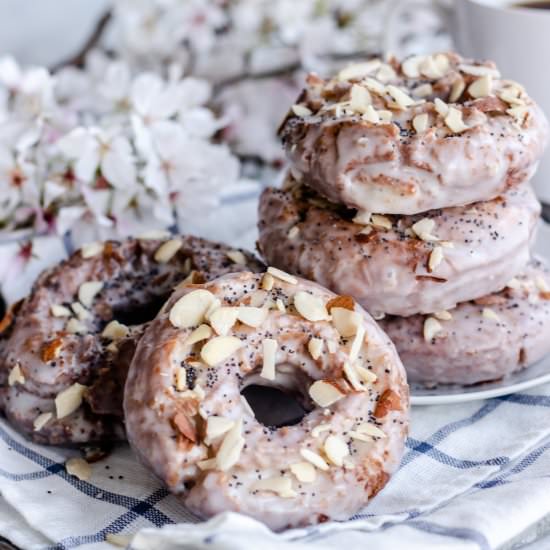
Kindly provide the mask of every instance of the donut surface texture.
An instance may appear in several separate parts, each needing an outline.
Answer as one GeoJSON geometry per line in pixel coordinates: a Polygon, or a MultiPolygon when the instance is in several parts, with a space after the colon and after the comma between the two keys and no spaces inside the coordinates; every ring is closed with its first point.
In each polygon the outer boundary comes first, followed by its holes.
{"type": "Polygon", "coordinates": [[[353,222],[353,214],[320,200],[303,187],[284,190],[266,189],[261,196],[259,210],[259,247],[268,264],[317,282],[337,293],[351,295],[366,309],[377,318],[383,313],[405,316],[452,308],[458,303],[480,297],[503,288],[507,282],[527,265],[541,207],[529,186],[523,185],[494,200],[463,207],[435,210],[414,216],[390,216],[374,215],[363,224],[353,222]]]}
{"type": "Polygon", "coordinates": [[[533,260],[522,274],[512,279],[504,290],[473,301],[460,304],[454,309],[429,317],[419,315],[407,318],[391,317],[382,320],[381,324],[395,344],[405,365],[410,381],[423,383],[429,386],[440,384],[453,384],[468,385],[500,379],[534,363],[550,352],[550,270],[540,260],[533,260]]]}
{"type": "Polygon", "coordinates": [[[96,443],[124,438],[122,407],[122,393],[128,367],[145,324],[155,316],[176,285],[187,278],[202,281],[241,269],[260,270],[262,265],[251,256],[219,244],[188,236],[179,236],[169,240],[147,239],[132,239],[122,242],[111,241],[87,245],[57,266],[44,272],[35,283],[30,295],[19,306],[5,342],[0,371],[0,404],[9,421],[20,431],[36,442],[55,445],[96,443]]]}
{"type": "Polygon", "coordinates": [[[329,81],[310,74],[305,89],[283,123],[279,132],[295,177],[330,200],[366,212],[410,214],[493,199],[515,185],[528,180],[533,174],[547,142],[548,124],[544,114],[519,84],[502,78],[494,64],[463,59],[454,53],[409,57],[401,64],[394,60],[387,64],[374,60],[347,67],[329,81]]]}
{"type": "Polygon", "coordinates": [[[129,442],[139,456],[185,505],[203,518],[228,510],[248,514],[276,530],[331,520],[344,520],[360,510],[382,488],[399,463],[407,431],[409,403],[405,373],[392,343],[372,319],[348,296],[336,296],[322,287],[269,268],[264,276],[247,273],[229,275],[204,284],[179,289],[145,331],[131,365],[125,391],[125,412],[129,442]],[[307,412],[298,424],[276,428],[261,424],[241,394],[246,385],[259,383],[299,394],[307,412]]]}

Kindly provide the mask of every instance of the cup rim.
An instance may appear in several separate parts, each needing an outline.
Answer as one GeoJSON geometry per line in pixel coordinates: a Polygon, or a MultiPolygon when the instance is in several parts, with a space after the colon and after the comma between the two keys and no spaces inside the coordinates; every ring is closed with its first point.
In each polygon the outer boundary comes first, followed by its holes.
{"type": "Polygon", "coordinates": [[[550,17],[550,11],[549,9],[545,15],[543,10],[538,10],[533,8],[522,6],[513,5],[514,3],[509,0],[505,2],[504,0],[499,0],[499,3],[491,3],[484,0],[464,0],[468,3],[497,12],[501,12],[513,14],[518,14],[541,17],[550,17]]]}

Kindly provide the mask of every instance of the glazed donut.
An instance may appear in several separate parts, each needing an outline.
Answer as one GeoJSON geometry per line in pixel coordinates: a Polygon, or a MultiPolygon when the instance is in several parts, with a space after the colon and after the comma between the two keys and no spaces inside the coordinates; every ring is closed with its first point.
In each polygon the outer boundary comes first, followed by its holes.
{"type": "Polygon", "coordinates": [[[527,181],[533,174],[547,142],[548,125],[543,113],[519,84],[501,78],[494,64],[467,60],[453,53],[409,57],[401,64],[394,60],[387,64],[377,59],[346,67],[335,78],[324,80],[312,74],[307,78],[307,86],[281,126],[280,134],[295,177],[330,200],[364,212],[399,214],[414,214],[434,209],[491,200],[519,182],[527,181]]]}
{"type": "Polygon", "coordinates": [[[35,283],[31,293],[19,307],[9,337],[4,345],[3,364],[1,370],[4,384],[0,391],[0,404],[9,421],[20,431],[36,442],[56,445],[95,443],[124,438],[122,411],[122,393],[128,367],[137,342],[147,322],[154,317],[175,286],[185,280],[202,281],[241,269],[260,270],[262,265],[250,255],[219,244],[188,236],[180,236],[170,239],[131,239],[121,243],[112,241],[87,245],[57,266],[43,273],[35,283]]]}
{"type": "Polygon", "coordinates": [[[351,295],[377,319],[384,313],[406,316],[452,308],[459,302],[477,298],[500,289],[528,263],[530,246],[534,238],[540,207],[530,187],[523,185],[494,200],[468,206],[437,210],[414,216],[394,216],[374,215],[360,224],[353,221],[354,213],[322,201],[305,187],[284,190],[266,189],[261,196],[259,210],[259,249],[269,264],[317,282],[338,293],[351,295]]]}
{"type": "Polygon", "coordinates": [[[211,282],[178,289],[143,335],[131,365],[125,390],[124,407],[129,441],[137,454],[172,491],[180,496],[187,508],[205,518],[229,509],[254,517],[276,530],[335,519],[342,521],[358,511],[382,488],[400,461],[408,424],[408,389],[404,371],[392,343],[373,321],[349,296],[337,296],[319,286],[271,268],[263,276],[247,273],[228,275],[211,282]],[[307,413],[298,424],[280,427],[266,426],[257,420],[240,391],[257,381],[300,395],[307,413]]]}
{"type": "Polygon", "coordinates": [[[504,290],[473,301],[460,304],[453,310],[439,312],[434,316],[393,317],[382,320],[381,324],[395,344],[406,367],[409,380],[431,386],[439,384],[453,384],[468,385],[500,379],[534,363],[550,352],[550,270],[540,260],[533,260],[523,274],[512,279],[504,290]]]}

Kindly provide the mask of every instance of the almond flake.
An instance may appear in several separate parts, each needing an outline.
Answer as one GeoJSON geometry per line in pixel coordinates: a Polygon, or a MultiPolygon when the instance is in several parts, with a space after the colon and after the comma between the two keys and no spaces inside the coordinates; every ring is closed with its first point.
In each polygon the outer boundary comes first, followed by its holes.
{"type": "Polygon", "coordinates": [[[368,90],[377,94],[381,95],[385,94],[386,88],[382,83],[375,79],[371,78],[367,78],[362,81],[362,85],[364,85],[368,90]]]}
{"type": "Polygon", "coordinates": [[[486,97],[490,95],[492,90],[492,76],[489,74],[487,74],[474,81],[468,88],[468,92],[472,98],[482,98],[486,97]]]}
{"type": "Polygon", "coordinates": [[[83,259],[88,259],[97,255],[103,252],[104,248],[104,243],[98,242],[92,242],[83,245],[80,250],[81,255],[83,259]]]}
{"type": "Polygon", "coordinates": [[[426,342],[431,342],[435,338],[438,333],[442,331],[443,327],[434,317],[429,317],[425,319],[423,329],[423,335],[426,342]]]}
{"type": "Polygon", "coordinates": [[[176,391],[181,392],[187,390],[187,371],[185,367],[179,366],[175,372],[175,383],[176,391]]]}
{"type": "Polygon", "coordinates": [[[209,459],[202,460],[196,463],[200,470],[209,470],[216,469],[217,465],[217,459],[215,458],[211,458],[209,459]]]}
{"type": "Polygon", "coordinates": [[[262,278],[261,284],[261,288],[264,290],[268,291],[272,290],[274,284],[274,280],[273,276],[269,273],[265,273],[262,278]]]}
{"type": "Polygon", "coordinates": [[[529,111],[528,107],[524,106],[517,106],[506,110],[508,111],[505,112],[514,118],[515,118],[518,123],[522,123],[526,120],[525,119],[529,113],[529,111]]]}
{"type": "Polygon", "coordinates": [[[172,325],[177,328],[189,328],[200,324],[203,320],[207,311],[214,301],[216,297],[210,292],[203,289],[198,289],[182,296],[172,307],[169,314],[169,319],[172,325]]]}
{"type": "Polygon", "coordinates": [[[92,317],[91,313],[79,302],[75,302],[71,304],[71,307],[74,313],[78,318],[79,320],[84,321],[92,317]]]}
{"type": "Polygon", "coordinates": [[[311,338],[308,343],[308,350],[312,358],[316,361],[321,356],[323,347],[323,340],[319,338],[311,338]]]}
{"type": "Polygon", "coordinates": [[[298,235],[300,231],[298,226],[294,226],[289,230],[287,235],[290,240],[294,240],[298,235]]]}
{"type": "Polygon", "coordinates": [[[422,133],[426,131],[429,127],[429,115],[426,113],[421,113],[423,114],[416,115],[413,119],[412,123],[413,127],[417,133],[422,133]]]}
{"type": "Polygon", "coordinates": [[[208,366],[214,366],[224,361],[234,354],[238,350],[244,346],[243,342],[238,338],[230,336],[218,336],[208,341],[203,347],[201,351],[201,357],[208,366]]]}
{"type": "Polygon", "coordinates": [[[349,455],[349,449],[347,445],[344,440],[337,436],[333,435],[329,435],[325,441],[324,446],[324,451],[326,455],[330,462],[336,466],[342,467],[343,463],[343,459],[349,455]]]}
{"type": "Polygon", "coordinates": [[[391,111],[387,110],[381,110],[377,111],[380,118],[382,122],[389,122],[391,121],[393,117],[393,113],[391,111]]]}
{"type": "Polygon", "coordinates": [[[428,271],[431,273],[436,270],[439,265],[441,264],[444,258],[443,249],[441,246],[435,246],[430,254],[428,262],[428,271]]]}
{"type": "Polygon", "coordinates": [[[368,106],[372,104],[372,99],[370,93],[366,87],[359,85],[355,84],[351,87],[350,96],[350,107],[353,111],[361,114],[365,113],[368,106]]]}
{"type": "Polygon", "coordinates": [[[392,227],[392,221],[386,216],[377,214],[373,214],[371,217],[371,222],[370,220],[371,225],[377,228],[381,228],[383,229],[390,230],[392,227]]]}
{"type": "Polygon", "coordinates": [[[439,79],[446,75],[449,70],[450,64],[448,57],[442,54],[426,56],[419,67],[421,74],[431,79],[439,79]]]}
{"type": "Polygon", "coordinates": [[[517,289],[521,288],[521,281],[516,278],[512,278],[508,283],[506,286],[509,288],[513,289],[517,289]]]}
{"type": "Polygon", "coordinates": [[[366,384],[371,384],[377,381],[377,376],[371,371],[362,366],[356,365],[355,368],[358,374],[363,380],[366,384]]]}
{"type": "Polygon", "coordinates": [[[39,431],[53,418],[53,414],[51,412],[41,413],[38,417],[36,417],[33,423],[34,432],[35,431],[39,431]]]}
{"type": "Polygon", "coordinates": [[[496,79],[500,78],[500,72],[496,69],[484,66],[462,64],[458,66],[458,70],[465,74],[467,74],[480,77],[488,75],[496,79]]]}
{"type": "Polygon", "coordinates": [[[543,277],[539,276],[537,276],[535,280],[535,283],[538,290],[542,292],[546,292],[550,291],[550,289],[547,283],[543,277]]]}
{"type": "Polygon", "coordinates": [[[138,240],[164,240],[170,237],[170,232],[163,230],[151,230],[143,233],[138,236],[138,240]]]}
{"type": "Polygon", "coordinates": [[[294,297],[294,305],[299,314],[307,320],[314,322],[320,321],[328,319],[328,313],[322,299],[307,292],[303,291],[298,291],[294,297]]]}
{"type": "Polygon", "coordinates": [[[119,340],[128,336],[129,332],[129,328],[125,325],[115,320],[114,320],[107,324],[102,333],[102,337],[112,340],[119,340]]]}
{"type": "Polygon", "coordinates": [[[379,113],[372,105],[368,105],[365,110],[364,114],[362,115],[362,119],[373,124],[379,124],[381,119],[379,113]]]}
{"type": "Polygon", "coordinates": [[[353,362],[357,359],[362,348],[364,342],[366,331],[365,327],[361,324],[357,326],[357,331],[355,335],[350,349],[349,358],[350,361],[353,362]]]}
{"type": "Polygon", "coordinates": [[[21,384],[21,385],[25,383],[25,378],[22,372],[19,364],[16,364],[11,370],[8,377],[8,385],[13,386],[16,384],[21,384]]]}
{"type": "Polygon", "coordinates": [[[214,312],[218,310],[221,306],[221,300],[217,298],[214,298],[214,299],[208,308],[204,316],[205,320],[209,322],[210,322],[210,318],[214,312]]]}
{"type": "Polygon", "coordinates": [[[432,313],[434,317],[439,320],[448,321],[453,319],[452,315],[449,311],[443,310],[432,313]]]}
{"type": "Polygon", "coordinates": [[[64,306],[63,305],[53,304],[50,308],[51,314],[55,317],[70,317],[72,314],[71,310],[64,306]]]}
{"type": "Polygon", "coordinates": [[[219,449],[216,456],[217,467],[222,471],[227,471],[239,461],[242,450],[245,444],[245,440],[241,434],[242,424],[240,420],[227,432],[219,449]]]}
{"type": "Polygon", "coordinates": [[[343,392],[338,387],[331,383],[323,380],[318,380],[311,385],[308,392],[313,401],[321,407],[328,407],[345,396],[343,392]]]}
{"type": "Polygon", "coordinates": [[[370,224],[371,220],[371,213],[369,212],[363,211],[359,211],[355,216],[352,221],[356,224],[361,225],[366,225],[370,224]]]}
{"type": "Polygon", "coordinates": [[[306,117],[312,115],[312,111],[310,109],[303,105],[299,104],[296,104],[292,106],[292,110],[295,115],[299,117],[306,117]]]}
{"type": "Polygon", "coordinates": [[[134,536],[127,535],[107,533],[105,537],[106,542],[118,547],[124,548],[129,547],[134,536]]]}
{"type": "Polygon", "coordinates": [[[103,287],[103,283],[99,281],[88,281],[79,286],[78,295],[79,300],[85,307],[90,308],[93,302],[96,295],[100,292],[103,287]]]}
{"type": "Polygon", "coordinates": [[[434,103],[434,107],[437,113],[442,117],[446,117],[448,113],[449,109],[449,106],[439,98],[435,98],[434,103]]]}
{"type": "Polygon", "coordinates": [[[263,364],[260,376],[266,379],[271,380],[275,380],[276,374],[276,355],[278,347],[278,344],[276,340],[268,338],[266,338],[262,341],[263,357],[263,364]]]}
{"type": "Polygon", "coordinates": [[[328,340],[327,345],[328,352],[331,354],[335,354],[338,349],[338,345],[335,341],[331,340],[328,340]]]}
{"type": "Polygon", "coordinates": [[[256,480],[251,486],[251,491],[265,491],[272,492],[283,498],[293,498],[297,496],[297,493],[292,488],[292,482],[290,478],[281,476],[275,478],[256,480]]]}
{"type": "Polygon", "coordinates": [[[70,458],[65,464],[65,468],[68,474],[77,478],[82,481],[86,481],[90,479],[92,472],[91,466],[88,462],[81,458],[70,458]]]}
{"type": "Polygon", "coordinates": [[[234,421],[223,417],[217,416],[209,416],[206,423],[206,436],[204,441],[206,445],[210,445],[214,440],[229,432],[235,425],[234,421]]]}
{"type": "Polygon", "coordinates": [[[57,418],[60,419],[69,415],[76,411],[81,405],[86,386],[78,383],[75,383],[64,390],[57,395],[55,399],[56,413],[57,418]]]}
{"type": "Polygon", "coordinates": [[[226,256],[234,263],[238,265],[241,265],[245,266],[247,265],[247,261],[245,256],[242,251],[236,250],[231,250],[226,253],[226,256]]]}
{"type": "Polygon", "coordinates": [[[432,234],[432,233],[435,228],[435,220],[428,218],[423,218],[411,226],[411,230],[417,235],[417,237],[424,241],[436,241],[439,239],[432,234]]]}
{"type": "Polygon", "coordinates": [[[165,264],[169,262],[176,254],[182,247],[182,243],[181,239],[171,239],[171,240],[164,242],[157,250],[154,255],[154,260],[159,263],[165,264]]]}
{"type": "Polygon", "coordinates": [[[265,321],[268,315],[268,308],[263,308],[247,306],[242,306],[237,309],[237,319],[242,323],[248,326],[253,328],[257,328],[261,326],[265,321]]]}
{"type": "Polygon", "coordinates": [[[449,107],[448,113],[445,119],[445,123],[450,130],[454,133],[458,134],[464,132],[470,128],[464,123],[462,111],[453,107],[449,107]]]}
{"type": "Polygon", "coordinates": [[[397,78],[397,75],[394,69],[388,64],[382,64],[380,68],[376,74],[376,78],[383,83],[387,83],[397,78]]]}
{"type": "Polygon", "coordinates": [[[316,438],[318,438],[322,433],[326,431],[330,431],[332,427],[331,426],[330,424],[320,424],[316,426],[311,430],[311,435],[316,438]]]}
{"type": "Polygon", "coordinates": [[[88,331],[87,327],[83,323],[77,319],[71,318],[67,323],[65,327],[66,331],[73,334],[83,335],[87,333],[88,331]]]}
{"type": "Polygon", "coordinates": [[[387,85],[387,91],[394,100],[399,107],[404,110],[411,106],[415,104],[414,100],[398,87],[391,85],[387,85]]]}
{"type": "Polygon", "coordinates": [[[287,283],[293,285],[297,285],[298,281],[295,277],[283,271],[273,267],[268,267],[267,273],[280,280],[287,283]]]}
{"type": "Polygon", "coordinates": [[[378,69],[381,65],[381,62],[378,58],[373,60],[362,63],[353,64],[343,69],[339,72],[337,78],[341,81],[352,80],[360,79],[372,73],[378,69]]]}
{"type": "Polygon", "coordinates": [[[183,343],[183,347],[190,347],[195,344],[204,340],[209,339],[212,335],[212,330],[207,324],[202,324],[194,330],[190,334],[183,343]]]}
{"type": "Polygon", "coordinates": [[[343,370],[346,377],[349,382],[354,390],[359,391],[365,391],[365,387],[362,385],[357,372],[354,367],[350,362],[346,361],[344,364],[343,370]]]}
{"type": "Polygon", "coordinates": [[[300,482],[305,483],[311,483],[315,481],[316,477],[316,473],[315,469],[311,463],[307,462],[301,462],[290,465],[290,470],[300,482]]]}
{"type": "Polygon", "coordinates": [[[332,317],[332,323],[340,335],[344,337],[350,337],[356,334],[358,327],[361,323],[361,315],[358,313],[345,308],[337,307],[333,307],[330,312],[332,317]]]}
{"type": "Polygon", "coordinates": [[[359,433],[373,437],[380,438],[382,439],[388,437],[380,428],[373,424],[369,423],[362,423],[356,427],[355,431],[359,433]]]}
{"type": "Polygon", "coordinates": [[[427,83],[419,86],[418,86],[412,90],[412,94],[416,97],[423,98],[427,97],[433,94],[433,88],[431,84],[427,83]]]}
{"type": "Polygon", "coordinates": [[[522,90],[516,87],[507,87],[502,89],[498,96],[501,99],[507,103],[513,106],[521,106],[525,105],[525,101],[521,98],[522,90]]]}
{"type": "Polygon", "coordinates": [[[482,315],[484,318],[496,321],[500,321],[500,318],[497,313],[493,310],[489,308],[484,308],[482,311],[482,315]]]}
{"type": "Polygon", "coordinates": [[[455,103],[462,95],[465,89],[466,85],[464,79],[460,77],[453,82],[450,95],[448,99],[449,103],[455,103]]]}
{"type": "Polygon", "coordinates": [[[305,448],[300,450],[301,456],[308,462],[312,464],[317,468],[323,471],[327,471],[329,468],[329,466],[325,460],[319,454],[305,448]]]}
{"type": "Polygon", "coordinates": [[[420,67],[421,63],[425,60],[425,56],[412,56],[404,60],[402,64],[401,69],[405,76],[409,78],[416,78],[420,77],[420,67]]]}
{"type": "Polygon", "coordinates": [[[219,336],[226,336],[229,332],[236,322],[239,314],[238,307],[217,307],[209,316],[209,322],[212,327],[219,336]]]}

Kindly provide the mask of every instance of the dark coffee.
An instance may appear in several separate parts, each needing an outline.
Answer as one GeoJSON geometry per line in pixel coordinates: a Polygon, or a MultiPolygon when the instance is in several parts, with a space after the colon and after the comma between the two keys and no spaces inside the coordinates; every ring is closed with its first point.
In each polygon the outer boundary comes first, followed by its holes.
{"type": "Polygon", "coordinates": [[[526,2],[517,2],[511,5],[513,7],[522,8],[539,9],[543,9],[550,10],[550,1],[528,1],[526,2]]]}

